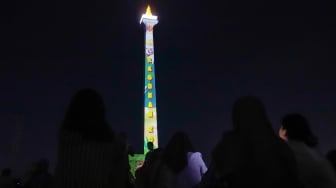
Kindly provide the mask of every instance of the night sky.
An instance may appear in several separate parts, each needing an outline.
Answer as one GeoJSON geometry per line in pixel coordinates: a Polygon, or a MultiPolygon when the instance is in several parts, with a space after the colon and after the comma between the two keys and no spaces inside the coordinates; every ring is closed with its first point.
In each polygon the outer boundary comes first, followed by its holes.
{"type": "MultiPolygon", "coordinates": [[[[154,28],[155,45],[159,143],[164,145],[175,130],[184,130],[189,134],[196,148],[203,153],[205,159],[209,162],[210,151],[218,140],[222,131],[231,128],[231,110],[234,100],[243,95],[255,95],[261,97],[265,104],[276,132],[279,127],[280,117],[289,112],[298,112],[304,114],[312,124],[312,128],[320,139],[320,148],[324,152],[336,147],[336,112],[335,19],[335,4],[323,4],[319,1],[300,1],[238,0],[234,1],[152,0],[151,4],[153,13],[159,16],[159,24],[154,28]]],[[[105,97],[108,119],[111,126],[116,132],[127,131],[130,142],[138,153],[142,151],[143,135],[144,26],[139,24],[139,20],[147,5],[146,0],[102,0],[14,1],[1,2],[0,63],[0,169],[6,164],[11,146],[15,139],[16,121],[9,115],[18,115],[24,118],[18,125],[22,125],[23,129],[19,147],[19,159],[14,168],[18,174],[23,173],[33,161],[42,158],[48,158],[54,167],[57,146],[57,134],[70,98],[81,87],[91,87],[96,89],[105,97]]]]}

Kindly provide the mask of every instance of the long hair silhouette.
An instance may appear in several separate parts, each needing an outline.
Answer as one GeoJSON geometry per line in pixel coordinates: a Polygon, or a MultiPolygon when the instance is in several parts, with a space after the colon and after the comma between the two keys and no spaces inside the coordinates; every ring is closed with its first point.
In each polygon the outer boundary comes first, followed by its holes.
{"type": "Polygon", "coordinates": [[[76,132],[83,136],[83,138],[90,140],[104,141],[111,140],[114,135],[107,123],[105,115],[105,107],[103,99],[98,93],[98,92],[92,89],[86,88],[80,90],[73,96],[65,116],[61,129],[73,132],[76,132]]]}

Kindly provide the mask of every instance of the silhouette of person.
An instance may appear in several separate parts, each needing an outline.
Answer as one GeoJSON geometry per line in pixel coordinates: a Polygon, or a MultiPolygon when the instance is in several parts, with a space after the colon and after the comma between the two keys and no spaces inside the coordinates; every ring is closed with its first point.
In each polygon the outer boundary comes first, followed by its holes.
{"type": "Polygon", "coordinates": [[[232,114],[233,130],[224,132],[221,139],[214,149],[212,155],[213,173],[217,182],[218,186],[233,188],[244,188],[248,187],[269,188],[293,188],[298,186],[298,182],[295,159],[293,153],[287,145],[277,137],[270,124],[264,105],[257,97],[252,96],[240,97],[234,104],[232,114]]]}
{"type": "MultiPolygon", "coordinates": [[[[123,146],[123,151],[126,158],[128,159],[129,156],[134,156],[135,153],[134,152],[133,147],[129,144],[128,144],[127,140],[127,136],[126,132],[122,132],[119,134],[119,138],[121,142],[121,143],[123,146]]],[[[131,167],[128,161],[127,166],[128,171],[127,174],[128,178],[126,183],[128,188],[130,187],[134,187],[134,183],[135,179],[132,173],[131,172],[131,167]]]]}
{"type": "Polygon", "coordinates": [[[318,142],[316,136],[312,132],[309,124],[305,117],[300,114],[289,114],[282,118],[281,127],[279,131],[279,137],[286,141],[290,147],[294,152],[296,159],[298,167],[299,173],[299,178],[302,185],[306,188],[336,188],[336,176],[329,162],[325,158],[316,148],[318,142]]]}
{"type": "Polygon", "coordinates": [[[155,181],[156,181],[158,187],[177,188],[191,188],[195,186],[200,182],[202,177],[206,172],[207,168],[202,158],[201,153],[195,151],[194,147],[191,142],[188,136],[183,132],[176,132],[172,137],[164,150],[162,157],[162,161],[161,166],[158,172],[158,175],[155,181]]]}
{"type": "Polygon", "coordinates": [[[154,146],[153,142],[148,142],[147,145],[148,150],[149,150],[146,154],[145,158],[145,162],[150,158],[152,153],[153,153],[154,147],[154,146]]]}
{"type": "Polygon", "coordinates": [[[0,188],[15,188],[14,179],[12,176],[12,172],[10,168],[7,168],[3,169],[1,174],[0,181],[0,188]]]}
{"type": "Polygon", "coordinates": [[[157,148],[152,151],[151,155],[142,166],[138,168],[135,172],[136,179],[135,180],[135,187],[138,188],[152,188],[153,184],[156,170],[159,165],[162,153],[163,153],[163,149],[159,148],[157,148]]]}
{"type": "Polygon", "coordinates": [[[59,132],[58,154],[55,172],[55,187],[58,188],[124,188],[127,180],[127,167],[128,161],[123,152],[123,146],[107,123],[105,116],[105,107],[103,99],[94,89],[80,89],[73,97],[67,111],[62,125],[59,132]]]}

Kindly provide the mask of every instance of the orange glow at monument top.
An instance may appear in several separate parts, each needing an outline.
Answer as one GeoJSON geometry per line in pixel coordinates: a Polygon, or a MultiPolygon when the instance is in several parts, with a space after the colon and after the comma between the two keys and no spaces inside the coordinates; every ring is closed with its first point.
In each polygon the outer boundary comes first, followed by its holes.
{"type": "Polygon", "coordinates": [[[157,20],[157,16],[155,16],[152,14],[150,6],[148,4],[146,11],[146,12],[144,15],[143,13],[140,21],[141,24],[143,20],[144,19],[157,20]]]}
{"type": "Polygon", "coordinates": [[[150,6],[148,4],[146,11],[146,15],[152,16],[152,14],[150,6]]]}

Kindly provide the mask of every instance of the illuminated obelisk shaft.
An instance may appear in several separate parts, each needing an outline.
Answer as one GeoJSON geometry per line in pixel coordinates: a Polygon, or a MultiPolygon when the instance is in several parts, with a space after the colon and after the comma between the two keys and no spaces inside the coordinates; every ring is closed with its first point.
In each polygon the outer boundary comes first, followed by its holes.
{"type": "Polygon", "coordinates": [[[157,117],[156,94],[155,80],[154,53],[153,27],[158,23],[157,16],[152,15],[150,7],[148,6],[145,14],[142,15],[140,22],[145,24],[146,31],[145,36],[145,76],[144,105],[144,153],[146,154],[148,150],[147,145],[148,142],[153,142],[154,148],[158,148],[158,140],[157,117]]]}

